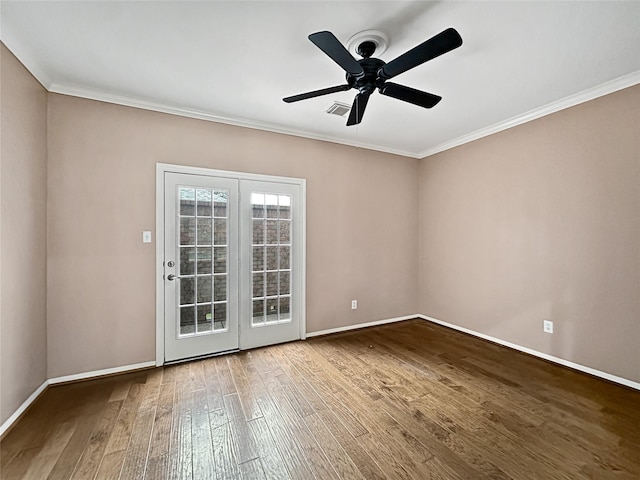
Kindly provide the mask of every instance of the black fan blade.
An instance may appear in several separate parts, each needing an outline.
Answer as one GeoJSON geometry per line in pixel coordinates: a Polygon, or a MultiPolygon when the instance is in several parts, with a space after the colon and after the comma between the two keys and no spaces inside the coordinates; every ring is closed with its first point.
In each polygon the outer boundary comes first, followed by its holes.
{"type": "Polygon", "coordinates": [[[410,50],[391,61],[382,67],[379,76],[385,79],[390,79],[404,72],[454,49],[462,45],[462,39],[458,32],[453,28],[449,28],[410,50]]]}
{"type": "Polygon", "coordinates": [[[324,31],[310,34],[308,38],[319,48],[339,65],[344,70],[348,73],[356,77],[364,76],[364,70],[348,51],[332,33],[328,31],[324,31]]]}
{"type": "Polygon", "coordinates": [[[367,104],[369,99],[370,93],[360,93],[356,95],[353,103],[348,120],[346,125],[349,126],[359,124],[362,120],[363,115],[367,104]]]}
{"type": "Polygon", "coordinates": [[[296,102],[302,100],[316,97],[329,94],[348,90],[353,87],[347,84],[343,85],[322,89],[300,94],[284,98],[283,99],[284,102],[289,103],[296,102]]]}
{"type": "Polygon", "coordinates": [[[390,82],[386,82],[379,90],[381,94],[391,97],[426,108],[433,108],[443,97],[409,87],[390,82]]]}

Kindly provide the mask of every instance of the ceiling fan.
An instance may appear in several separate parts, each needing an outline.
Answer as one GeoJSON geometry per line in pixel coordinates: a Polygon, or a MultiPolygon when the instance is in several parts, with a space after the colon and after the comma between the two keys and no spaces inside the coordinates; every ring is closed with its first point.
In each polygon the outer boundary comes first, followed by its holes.
{"type": "Polygon", "coordinates": [[[462,45],[462,38],[455,29],[449,28],[445,30],[387,63],[372,56],[377,46],[374,41],[365,40],[358,45],[357,52],[363,58],[357,61],[331,32],[323,31],[311,34],[308,38],[346,72],[346,84],[313,91],[284,98],[283,102],[290,103],[356,88],[359,92],[354,100],[346,126],[359,124],[362,120],[365,109],[370,96],[377,87],[381,94],[426,108],[433,108],[443,97],[409,87],[386,81],[394,77],[462,45]]]}

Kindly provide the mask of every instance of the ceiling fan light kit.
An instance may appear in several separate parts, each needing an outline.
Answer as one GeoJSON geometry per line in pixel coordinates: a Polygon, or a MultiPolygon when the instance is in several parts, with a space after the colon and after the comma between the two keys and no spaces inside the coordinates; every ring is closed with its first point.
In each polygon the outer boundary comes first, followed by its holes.
{"type": "Polygon", "coordinates": [[[441,100],[440,96],[388,81],[394,77],[452,50],[462,45],[462,39],[455,29],[449,28],[387,63],[371,56],[377,51],[378,55],[388,47],[388,38],[381,32],[370,30],[354,35],[349,41],[349,51],[329,30],[311,34],[308,38],[346,72],[346,84],[313,91],[284,98],[284,102],[289,103],[348,90],[353,88],[359,91],[354,100],[346,126],[359,124],[362,120],[370,95],[377,89],[381,94],[425,108],[432,108],[441,100]],[[350,51],[354,48],[361,59],[357,61],[350,51]]]}

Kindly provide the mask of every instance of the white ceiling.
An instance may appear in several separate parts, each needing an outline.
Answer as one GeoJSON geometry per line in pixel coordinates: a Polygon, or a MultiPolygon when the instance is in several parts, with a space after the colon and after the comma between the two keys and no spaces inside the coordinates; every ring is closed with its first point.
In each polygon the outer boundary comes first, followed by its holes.
{"type": "Polygon", "coordinates": [[[1,0],[1,39],[50,91],[370,148],[415,157],[422,157],[551,112],[640,82],[640,1],[416,1],[253,1],[175,1],[41,2],[1,0]],[[346,119],[323,112],[335,101],[352,104],[355,90],[289,104],[282,102],[282,97],[344,83],[344,72],[306,38],[311,33],[329,29],[344,43],[361,30],[378,29],[389,35],[390,45],[381,58],[387,62],[448,27],[455,27],[465,41],[461,47],[398,76],[392,81],[441,95],[444,99],[430,111],[376,93],[372,97],[361,125],[345,127],[346,119]]]}

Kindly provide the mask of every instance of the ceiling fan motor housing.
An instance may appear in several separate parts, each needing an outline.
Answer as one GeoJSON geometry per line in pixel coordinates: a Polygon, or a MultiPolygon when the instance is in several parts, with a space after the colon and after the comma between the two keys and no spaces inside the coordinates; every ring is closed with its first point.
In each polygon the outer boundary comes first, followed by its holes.
{"type": "Polygon", "coordinates": [[[358,61],[362,68],[364,73],[358,76],[347,73],[346,77],[348,84],[357,89],[362,93],[371,93],[378,87],[382,86],[385,80],[380,77],[378,72],[386,63],[379,59],[375,58],[365,57],[358,61]]]}

